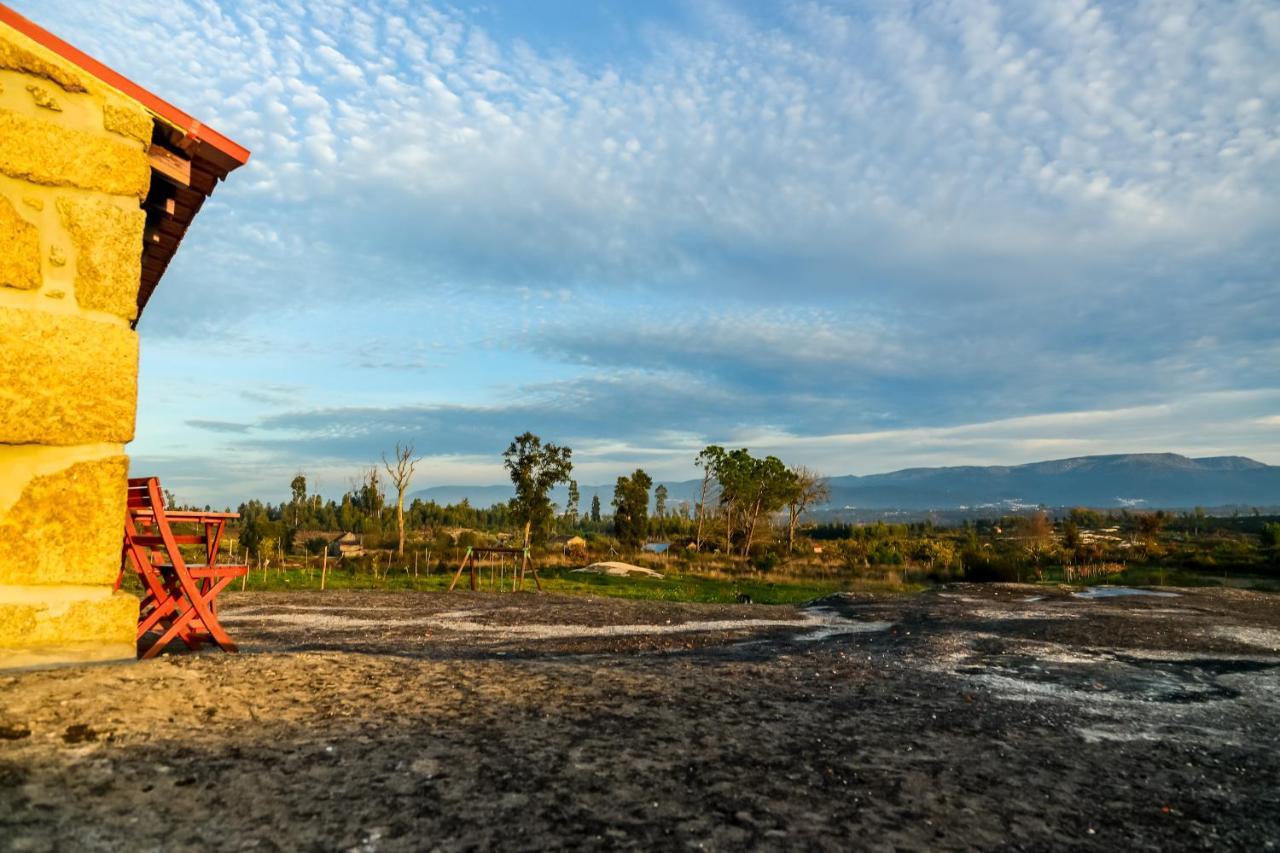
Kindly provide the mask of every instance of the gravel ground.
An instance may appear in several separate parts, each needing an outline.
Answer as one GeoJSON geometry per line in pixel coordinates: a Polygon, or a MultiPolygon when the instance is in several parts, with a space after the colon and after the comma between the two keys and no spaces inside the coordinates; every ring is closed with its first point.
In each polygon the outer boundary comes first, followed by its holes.
{"type": "Polygon", "coordinates": [[[804,608],[681,604],[537,595],[330,592],[226,595],[222,616],[243,653],[171,654],[150,662],[0,675],[0,849],[353,850],[612,848],[933,849],[1276,849],[1280,844],[1280,599],[1246,591],[1181,591],[1177,597],[1124,596],[1088,599],[1032,587],[955,585],[910,597],[837,596],[804,608]]]}

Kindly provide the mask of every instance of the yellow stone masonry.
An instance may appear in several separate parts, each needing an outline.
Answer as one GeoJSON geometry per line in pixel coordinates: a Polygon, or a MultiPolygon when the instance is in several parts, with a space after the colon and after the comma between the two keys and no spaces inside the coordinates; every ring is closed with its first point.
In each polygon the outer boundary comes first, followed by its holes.
{"type": "Polygon", "coordinates": [[[0,518],[0,540],[6,544],[0,552],[0,585],[43,584],[113,584],[119,573],[128,459],[121,455],[99,460],[74,464],[54,474],[32,478],[18,499],[0,518]]]}
{"type": "Polygon", "coordinates": [[[0,246],[6,247],[0,255],[0,287],[30,290],[38,288],[41,282],[40,241],[38,228],[23,218],[8,199],[0,195],[0,246]]]}
{"type": "Polygon", "coordinates": [[[103,123],[106,130],[149,144],[152,136],[153,122],[150,116],[145,112],[132,108],[110,104],[106,104],[103,109],[103,123]]]}
{"type": "Polygon", "coordinates": [[[141,273],[141,249],[146,216],[141,209],[125,210],[110,201],[93,198],[59,198],[57,204],[60,218],[74,246],[77,261],[75,291],[78,304],[85,309],[106,311],[130,320],[137,316],[137,294],[141,273]]]}
{"type": "Polygon", "coordinates": [[[92,642],[105,644],[133,646],[138,607],[137,599],[125,592],[104,598],[75,602],[61,608],[38,604],[20,605],[0,605],[0,647],[31,646],[92,642]],[[22,638],[24,642],[13,642],[17,638],[22,638]]]}
{"type": "Polygon", "coordinates": [[[60,58],[5,26],[0,36],[0,68],[26,73],[33,77],[54,82],[67,92],[75,93],[87,91],[84,78],[79,71],[70,67],[60,58]]]}
{"type": "Polygon", "coordinates": [[[70,445],[97,442],[126,442],[132,439],[135,424],[138,351],[137,334],[125,325],[103,322],[71,314],[9,308],[0,311],[0,443],[15,444],[70,445]]]}
{"type": "Polygon", "coordinates": [[[141,199],[146,195],[150,182],[150,166],[145,152],[138,145],[107,134],[105,129],[97,133],[64,128],[52,123],[14,113],[0,113],[0,173],[41,185],[75,187],[141,199]]]}
{"type": "Polygon", "coordinates": [[[0,667],[132,657],[138,599],[112,589],[119,567],[128,459],[120,452],[134,433],[139,339],[128,323],[135,317],[145,218],[139,202],[148,192],[152,175],[147,155],[154,119],[141,105],[18,32],[0,24],[0,667]]]}

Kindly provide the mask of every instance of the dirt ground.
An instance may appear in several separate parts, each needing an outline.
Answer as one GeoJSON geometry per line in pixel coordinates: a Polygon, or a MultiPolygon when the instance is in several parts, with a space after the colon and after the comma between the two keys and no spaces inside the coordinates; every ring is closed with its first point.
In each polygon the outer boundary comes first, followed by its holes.
{"type": "Polygon", "coordinates": [[[0,847],[13,850],[441,850],[582,848],[963,849],[1276,849],[1280,844],[1280,598],[1235,590],[1181,591],[1179,595],[1087,598],[1030,587],[955,585],[909,597],[834,597],[804,608],[679,604],[526,594],[302,593],[227,595],[222,614],[243,653],[172,654],[150,662],[0,675],[0,847]]]}

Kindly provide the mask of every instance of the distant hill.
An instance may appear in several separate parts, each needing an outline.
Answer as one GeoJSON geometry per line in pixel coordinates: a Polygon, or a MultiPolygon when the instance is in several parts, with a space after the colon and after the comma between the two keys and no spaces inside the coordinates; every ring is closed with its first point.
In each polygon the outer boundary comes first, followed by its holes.
{"type": "Polygon", "coordinates": [[[1184,508],[1197,506],[1280,505],[1280,468],[1243,457],[1211,457],[1195,459],[1175,454],[1124,454],[1080,457],[1014,466],[977,466],[907,469],[886,474],[831,477],[831,508],[961,509],[1022,504],[1060,506],[1184,508]]]}
{"type": "MultiPolygon", "coordinates": [[[[827,509],[894,510],[996,510],[1038,505],[1057,506],[1190,508],[1196,506],[1280,506],[1280,468],[1240,456],[1194,458],[1168,453],[1088,456],[1010,466],[972,466],[906,469],[884,474],[828,477],[831,495],[827,509]]],[[[488,506],[512,498],[511,486],[438,486],[414,492],[410,497],[452,504],[466,498],[475,506],[488,506]]],[[[700,480],[666,482],[672,507],[684,500],[695,501],[700,480]]],[[[612,485],[580,486],[582,510],[589,510],[592,495],[597,493],[607,514],[613,489],[612,485]]],[[[552,496],[562,506],[567,494],[561,487],[552,496]]]]}

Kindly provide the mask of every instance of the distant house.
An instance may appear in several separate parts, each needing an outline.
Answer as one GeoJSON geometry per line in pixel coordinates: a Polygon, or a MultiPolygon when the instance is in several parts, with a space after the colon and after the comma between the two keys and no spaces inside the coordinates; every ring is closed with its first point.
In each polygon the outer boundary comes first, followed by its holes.
{"type": "Polygon", "coordinates": [[[364,551],[361,538],[351,532],[347,532],[331,542],[329,546],[329,555],[336,557],[352,557],[364,555],[364,551]]]}

